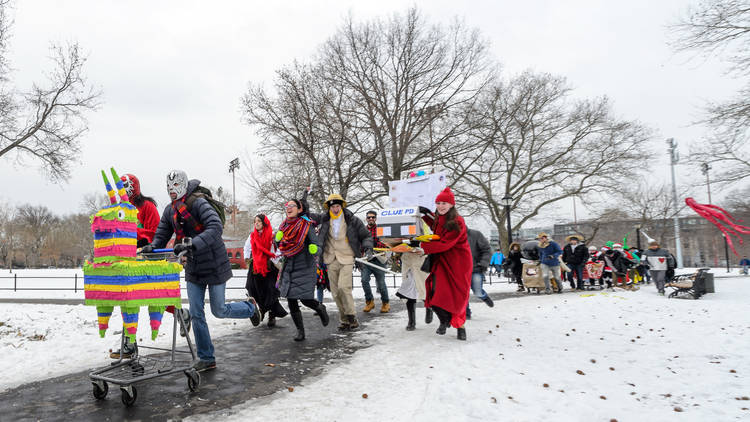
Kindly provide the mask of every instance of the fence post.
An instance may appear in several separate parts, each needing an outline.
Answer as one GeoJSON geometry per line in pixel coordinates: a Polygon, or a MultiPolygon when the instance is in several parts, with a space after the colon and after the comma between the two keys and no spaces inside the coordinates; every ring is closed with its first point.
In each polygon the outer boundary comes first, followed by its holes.
{"type": "Polygon", "coordinates": [[[75,275],[74,280],[74,292],[78,293],[77,292],[77,273],[73,274],[75,275]]]}
{"type": "Polygon", "coordinates": [[[14,274],[14,292],[18,291],[17,290],[17,274],[14,274]]]}

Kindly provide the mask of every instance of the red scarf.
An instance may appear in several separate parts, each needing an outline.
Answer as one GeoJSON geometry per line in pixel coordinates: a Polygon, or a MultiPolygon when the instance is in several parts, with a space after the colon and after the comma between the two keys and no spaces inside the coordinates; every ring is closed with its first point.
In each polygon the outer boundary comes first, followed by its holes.
{"type": "Polygon", "coordinates": [[[303,249],[305,241],[311,225],[311,221],[303,217],[286,218],[279,228],[279,230],[283,232],[283,237],[279,244],[279,251],[286,257],[291,257],[297,254],[303,249]]]}
{"type": "Polygon", "coordinates": [[[195,231],[199,233],[203,230],[203,226],[194,219],[187,209],[185,202],[185,196],[182,199],[173,201],[171,205],[174,212],[172,216],[176,239],[174,244],[181,243],[184,236],[184,232],[179,220],[181,219],[185,222],[193,227],[195,231]]]}
{"type": "Polygon", "coordinates": [[[265,276],[268,274],[268,259],[274,256],[270,250],[272,242],[272,234],[273,230],[270,222],[267,216],[264,219],[264,227],[260,233],[255,229],[251,234],[251,250],[253,261],[253,271],[258,274],[265,276]]]}

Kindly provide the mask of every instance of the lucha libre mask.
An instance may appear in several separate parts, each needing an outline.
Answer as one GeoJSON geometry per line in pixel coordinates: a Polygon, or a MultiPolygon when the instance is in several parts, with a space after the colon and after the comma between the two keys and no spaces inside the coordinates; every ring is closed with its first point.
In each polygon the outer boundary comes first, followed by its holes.
{"type": "Polygon", "coordinates": [[[123,186],[125,190],[128,197],[131,198],[134,196],[134,181],[129,177],[131,176],[127,174],[120,177],[123,182],[123,186]]]}
{"type": "Polygon", "coordinates": [[[167,190],[169,194],[175,193],[176,195],[175,199],[179,199],[185,196],[187,188],[188,180],[187,175],[184,171],[178,170],[173,170],[168,173],[167,178],[167,190]]]}

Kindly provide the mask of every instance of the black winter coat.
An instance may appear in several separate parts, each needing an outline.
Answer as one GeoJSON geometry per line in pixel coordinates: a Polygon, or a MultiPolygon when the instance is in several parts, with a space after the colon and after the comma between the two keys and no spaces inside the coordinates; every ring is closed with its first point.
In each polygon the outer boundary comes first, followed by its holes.
{"type": "Polygon", "coordinates": [[[575,248],[574,252],[571,244],[567,244],[563,249],[563,253],[562,258],[565,263],[571,265],[577,265],[584,264],[588,259],[588,249],[585,244],[581,243],[575,248]]]}
{"type": "MultiPolygon", "coordinates": [[[[350,211],[344,207],[343,211],[345,220],[347,227],[347,239],[355,257],[359,258],[362,256],[362,252],[373,248],[373,240],[370,232],[365,226],[363,222],[350,211]]],[[[326,244],[330,227],[330,215],[327,213],[323,214],[319,214],[308,212],[307,215],[320,226],[318,234],[319,238],[320,251],[321,255],[325,249],[326,244]]]]}
{"type": "MultiPolygon", "coordinates": [[[[193,252],[187,255],[187,262],[185,266],[186,281],[206,285],[223,284],[232,277],[231,267],[222,237],[223,227],[219,216],[212,206],[204,198],[197,198],[188,210],[194,219],[203,226],[203,230],[199,233],[190,225],[179,219],[184,235],[192,238],[193,252]]],[[[168,204],[164,209],[152,243],[153,248],[164,248],[175,231],[172,205],[168,204]]],[[[186,197],[190,195],[201,182],[194,179],[188,182],[186,197]]]]}
{"type": "Polygon", "coordinates": [[[523,268],[523,264],[521,260],[522,258],[522,253],[519,249],[518,251],[510,251],[506,260],[508,264],[509,269],[515,274],[520,274],[523,268]]]}
{"type": "Polygon", "coordinates": [[[473,260],[473,273],[484,273],[488,267],[490,262],[492,253],[490,244],[482,233],[476,230],[468,229],[467,232],[469,245],[471,249],[471,253],[473,260]]]}
{"type": "Polygon", "coordinates": [[[317,255],[321,255],[322,253],[318,237],[315,233],[315,228],[311,226],[308,232],[303,249],[297,254],[289,258],[286,258],[280,275],[279,286],[280,296],[290,299],[313,299],[317,280],[317,268],[314,255],[309,254],[309,244],[315,244],[319,246],[317,255]]]}

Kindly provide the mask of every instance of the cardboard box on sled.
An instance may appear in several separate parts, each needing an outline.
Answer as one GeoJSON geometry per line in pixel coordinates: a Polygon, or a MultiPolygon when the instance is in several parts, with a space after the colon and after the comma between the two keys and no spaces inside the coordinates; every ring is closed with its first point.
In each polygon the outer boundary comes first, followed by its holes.
{"type": "Polygon", "coordinates": [[[377,227],[377,236],[381,238],[411,238],[423,235],[423,222],[418,207],[405,207],[401,208],[391,208],[378,210],[377,227]]]}
{"type": "Polygon", "coordinates": [[[541,267],[537,264],[528,263],[524,263],[522,271],[522,280],[524,285],[527,289],[530,288],[545,289],[545,284],[542,277],[541,267]]]}

